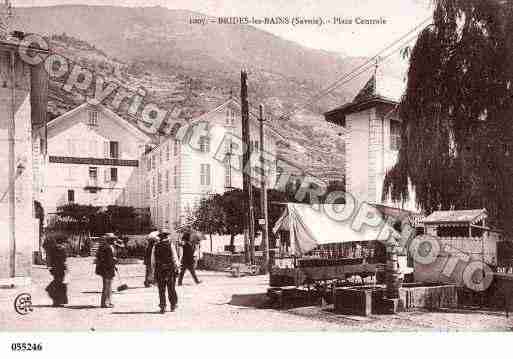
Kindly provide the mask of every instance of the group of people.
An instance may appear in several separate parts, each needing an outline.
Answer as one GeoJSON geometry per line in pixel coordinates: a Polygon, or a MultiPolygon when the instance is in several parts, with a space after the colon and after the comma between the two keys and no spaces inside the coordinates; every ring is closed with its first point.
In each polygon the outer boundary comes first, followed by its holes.
{"type": "MultiPolygon", "coordinates": [[[[176,290],[176,283],[178,278],[178,286],[182,285],[185,273],[188,269],[197,285],[201,283],[195,272],[195,255],[197,239],[195,233],[185,232],[179,240],[171,240],[169,231],[154,231],[149,234],[145,254],[144,263],[146,267],[146,272],[144,284],[146,288],[154,284],[158,286],[160,312],[165,314],[167,306],[166,296],[169,301],[170,311],[175,311],[178,304],[178,298],[176,290]],[[181,247],[181,259],[179,259],[178,251],[181,247]]],[[[123,243],[112,233],[107,233],[103,237],[96,255],[96,268],[95,273],[102,278],[101,308],[112,308],[112,284],[116,275],[118,260],[116,254],[119,248],[123,247],[123,243]]],[[[47,261],[50,272],[54,279],[46,289],[53,302],[53,306],[61,306],[68,303],[67,290],[67,281],[66,250],[65,246],[66,236],[57,236],[47,250],[47,261]]]]}

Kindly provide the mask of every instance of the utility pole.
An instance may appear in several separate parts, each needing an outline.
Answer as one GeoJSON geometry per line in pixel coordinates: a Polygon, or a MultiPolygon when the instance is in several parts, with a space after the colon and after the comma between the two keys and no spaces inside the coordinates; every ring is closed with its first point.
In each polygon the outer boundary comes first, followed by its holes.
{"type": "Polygon", "coordinates": [[[261,205],[262,213],[264,221],[262,228],[262,234],[261,249],[263,253],[263,260],[262,269],[263,273],[267,273],[269,268],[269,247],[268,224],[268,209],[267,202],[268,204],[267,194],[266,177],[264,153],[264,132],[263,125],[264,119],[263,112],[263,106],[262,103],[259,107],[259,119],[260,141],[260,153],[261,175],[261,205]]]}
{"type": "Polygon", "coordinates": [[[249,211],[245,216],[245,256],[246,262],[253,264],[254,262],[254,217],[253,198],[251,178],[251,153],[250,138],[249,113],[249,109],[247,87],[247,74],[245,70],[241,70],[241,107],[242,129],[242,137],[244,149],[243,150],[243,162],[242,166],[243,182],[243,191],[246,195],[249,207],[249,211]],[[248,238],[249,240],[249,251],[247,247],[248,238]]]}

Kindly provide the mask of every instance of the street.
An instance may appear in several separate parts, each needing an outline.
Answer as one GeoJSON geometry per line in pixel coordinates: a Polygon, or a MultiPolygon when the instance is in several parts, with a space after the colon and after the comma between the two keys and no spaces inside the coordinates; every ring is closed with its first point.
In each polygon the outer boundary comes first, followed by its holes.
{"type": "Polygon", "coordinates": [[[65,308],[53,308],[44,289],[51,279],[47,269],[42,266],[33,267],[33,283],[31,291],[34,311],[24,316],[17,314],[13,306],[14,297],[26,290],[21,288],[0,290],[0,329],[7,331],[72,331],[165,330],[184,330],[188,331],[209,330],[243,330],[247,331],[274,330],[301,331],[354,331],[415,330],[438,331],[488,330],[512,330],[513,318],[506,318],[505,313],[461,310],[431,313],[418,311],[393,315],[374,315],[370,317],[339,315],[332,313],[332,308],[307,307],[282,310],[257,308],[265,301],[265,295],[268,285],[268,276],[232,278],[228,273],[197,271],[203,284],[195,285],[187,272],[183,287],[178,287],[179,305],[175,313],[159,314],[157,288],[143,288],[144,268],[142,264],[119,266],[123,279],[129,286],[129,290],[113,293],[114,309],[99,309],[100,293],[100,278],[94,274],[93,258],[70,258],[67,263],[71,269],[71,283],[68,289],[70,302],[65,308]]]}

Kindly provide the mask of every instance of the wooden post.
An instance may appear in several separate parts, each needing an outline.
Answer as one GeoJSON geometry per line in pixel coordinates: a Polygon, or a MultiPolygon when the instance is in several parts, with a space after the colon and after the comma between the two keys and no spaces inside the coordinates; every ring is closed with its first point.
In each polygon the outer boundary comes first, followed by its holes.
{"type": "Polygon", "coordinates": [[[249,263],[254,263],[254,217],[253,198],[251,178],[251,153],[250,138],[249,113],[249,109],[247,89],[247,73],[243,70],[241,73],[241,108],[242,130],[242,139],[244,147],[243,150],[243,163],[242,167],[243,175],[243,190],[246,195],[248,201],[249,211],[245,217],[245,242],[247,243],[249,238],[249,250],[245,250],[245,260],[249,263]]]}
{"type": "Polygon", "coordinates": [[[264,133],[263,124],[264,120],[263,115],[263,105],[259,105],[259,119],[260,141],[260,152],[261,174],[261,208],[265,223],[262,227],[262,235],[261,248],[263,255],[262,272],[267,273],[269,269],[269,248],[268,225],[268,205],[266,179],[265,165],[264,152],[264,133]]]}

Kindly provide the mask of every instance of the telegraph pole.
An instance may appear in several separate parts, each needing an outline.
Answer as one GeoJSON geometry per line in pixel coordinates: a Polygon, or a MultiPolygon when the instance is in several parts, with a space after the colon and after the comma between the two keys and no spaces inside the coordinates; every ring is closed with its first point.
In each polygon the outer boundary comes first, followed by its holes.
{"type": "Polygon", "coordinates": [[[262,246],[263,258],[262,271],[267,274],[269,263],[269,248],[268,225],[268,207],[267,205],[268,201],[267,196],[266,175],[264,157],[264,134],[263,125],[264,119],[263,112],[263,105],[259,105],[259,119],[260,141],[260,153],[261,175],[261,205],[263,218],[262,235],[261,248],[262,246]]]}
{"type": "Polygon", "coordinates": [[[243,182],[243,191],[246,195],[249,206],[249,211],[245,217],[245,256],[246,262],[254,264],[254,217],[253,198],[251,178],[251,154],[250,137],[249,114],[249,109],[247,87],[247,74],[245,70],[241,70],[241,107],[242,129],[242,137],[244,149],[243,150],[243,162],[242,166],[243,182]],[[247,247],[248,238],[249,240],[249,251],[247,247]]]}

